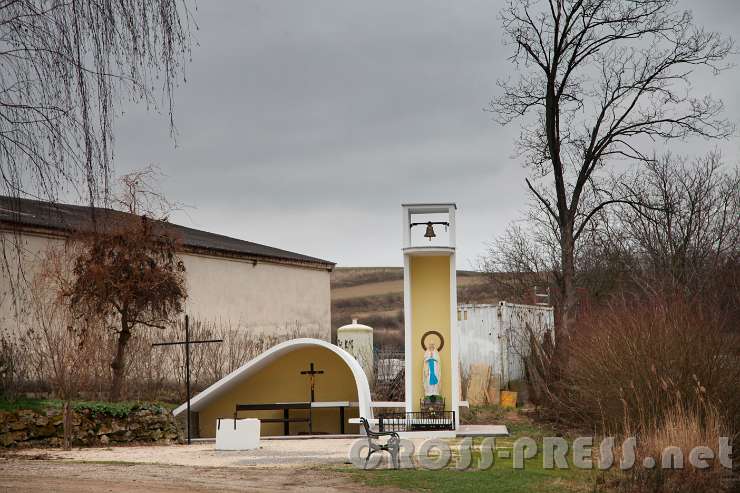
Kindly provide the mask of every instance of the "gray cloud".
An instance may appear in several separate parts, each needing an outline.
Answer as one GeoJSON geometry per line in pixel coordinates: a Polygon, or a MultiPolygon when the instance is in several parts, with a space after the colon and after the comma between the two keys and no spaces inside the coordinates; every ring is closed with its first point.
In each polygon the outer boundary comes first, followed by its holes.
{"type": "MultiPolygon", "coordinates": [[[[285,2],[221,1],[199,3],[196,14],[199,28],[187,83],[177,93],[176,120],[179,131],[176,148],[169,138],[166,119],[135,107],[128,108],[117,129],[117,169],[120,173],[155,162],[168,176],[163,185],[168,198],[195,206],[172,219],[183,224],[330,259],[342,265],[400,265],[400,203],[408,201],[457,201],[459,208],[459,265],[465,268],[484,249],[484,245],[526,206],[524,171],[513,154],[518,127],[500,128],[483,109],[496,93],[496,80],[511,72],[497,14],[502,2],[465,1],[345,2],[285,2]]],[[[740,22],[735,0],[709,0],[693,6],[699,22],[730,34],[740,22]]],[[[725,97],[730,115],[740,112],[737,96],[738,70],[714,80],[703,74],[696,87],[725,97]]],[[[736,162],[737,141],[723,146],[736,162]]]]}

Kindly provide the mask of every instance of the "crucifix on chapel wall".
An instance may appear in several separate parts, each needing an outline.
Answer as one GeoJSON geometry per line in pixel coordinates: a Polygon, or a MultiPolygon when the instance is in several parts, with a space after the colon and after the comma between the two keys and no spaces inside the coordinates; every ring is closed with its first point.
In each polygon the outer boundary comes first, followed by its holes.
{"type": "Polygon", "coordinates": [[[310,383],[310,401],[314,403],[315,397],[315,375],[319,374],[323,374],[325,372],[322,370],[315,370],[313,361],[312,363],[311,361],[309,370],[299,372],[304,375],[309,375],[310,383]]]}

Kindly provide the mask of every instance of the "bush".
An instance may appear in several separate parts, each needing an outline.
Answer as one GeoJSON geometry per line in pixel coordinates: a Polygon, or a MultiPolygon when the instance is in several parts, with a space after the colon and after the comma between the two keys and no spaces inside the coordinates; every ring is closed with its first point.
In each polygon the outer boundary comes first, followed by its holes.
{"type": "Polygon", "coordinates": [[[738,352],[738,335],[732,331],[735,321],[726,319],[710,303],[691,303],[683,296],[661,297],[655,296],[633,300],[623,298],[609,307],[582,319],[578,339],[562,379],[561,401],[557,407],[559,415],[572,423],[592,428],[596,422],[607,430],[621,431],[626,423],[656,422],[660,426],[677,400],[700,413],[707,405],[719,410],[734,430],[740,429],[740,360],[738,352]]]}
{"type": "Polygon", "coordinates": [[[498,405],[484,405],[472,406],[460,409],[460,420],[461,424],[469,425],[486,424],[499,424],[504,418],[506,414],[506,410],[498,405]]]}
{"type": "MultiPolygon", "coordinates": [[[[218,321],[203,321],[191,320],[190,335],[192,340],[205,339],[224,339],[222,344],[199,344],[191,347],[191,383],[193,392],[197,393],[266,350],[286,340],[298,337],[320,337],[320,335],[298,325],[285,327],[276,334],[257,333],[248,327],[236,326],[218,321]]],[[[150,401],[183,402],[185,398],[185,346],[151,347],[155,342],[184,340],[184,328],[181,321],[162,330],[140,331],[130,340],[127,349],[127,373],[123,388],[125,399],[132,401],[150,401]]],[[[7,398],[32,393],[36,397],[59,397],[57,389],[48,387],[53,378],[54,369],[50,359],[52,344],[36,344],[28,336],[13,354],[20,365],[27,368],[25,380],[15,379],[14,393],[7,393],[7,398]]],[[[77,399],[91,401],[107,399],[111,376],[110,360],[116,346],[115,334],[105,332],[95,342],[90,363],[79,376],[85,381],[76,394],[77,399]]],[[[0,366],[3,356],[0,352],[0,366]]]]}
{"type": "Polygon", "coordinates": [[[4,398],[0,398],[0,411],[11,412],[24,409],[40,412],[50,409],[58,409],[62,407],[62,401],[55,399],[45,399],[27,398],[20,396],[22,397],[4,398]]]}
{"type": "MultiPolygon", "coordinates": [[[[137,411],[144,410],[150,411],[157,414],[163,414],[172,406],[167,404],[156,402],[137,402],[133,401],[127,402],[87,401],[75,401],[71,403],[71,408],[77,412],[89,412],[94,416],[109,416],[119,418],[124,418],[137,411]]],[[[26,409],[41,412],[53,409],[61,409],[63,406],[63,401],[56,399],[34,399],[22,397],[13,399],[0,399],[0,411],[6,411],[10,412],[26,409]]]]}
{"type": "Polygon", "coordinates": [[[21,372],[22,365],[20,359],[21,352],[18,344],[4,336],[0,336],[0,396],[7,397],[13,397],[17,393],[19,382],[22,379],[21,372]]]}
{"type": "Polygon", "coordinates": [[[76,412],[89,411],[93,417],[102,416],[109,416],[119,418],[124,418],[128,416],[133,412],[141,410],[147,410],[159,414],[163,414],[166,410],[162,405],[151,403],[129,402],[112,402],[96,401],[92,402],[83,401],[76,402],[71,406],[76,412]]]}
{"type": "Polygon", "coordinates": [[[717,453],[720,437],[729,437],[729,430],[720,414],[710,406],[702,404],[697,408],[688,408],[684,403],[677,400],[665,414],[661,424],[648,420],[644,422],[627,423],[624,437],[633,436],[638,437],[636,453],[636,467],[619,475],[616,481],[618,491],[665,493],[721,492],[729,489],[729,471],[722,466],[717,458],[707,462],[711,465],[703,470],[694,468],[689,459],[691,450],[698,446],[705,446],[717,453]],[[668,447],[674,447],[680,450],[679,456],[683,459],[683,467],[672,469],[661,469],[660,463],[664,453],[668,447]],[[647,456],[657,460],[658,466],[652,470],[638,467],[647,456]]]}

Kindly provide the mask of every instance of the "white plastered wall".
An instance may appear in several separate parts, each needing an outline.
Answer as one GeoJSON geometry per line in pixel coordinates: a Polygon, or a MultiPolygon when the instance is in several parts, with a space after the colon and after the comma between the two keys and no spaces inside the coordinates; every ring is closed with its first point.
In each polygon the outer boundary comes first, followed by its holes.
{"type": "Polygon", "coordinates": [[[264,262],[256,262],[184,253],[182,257],[187,271],[188,295],[187,308],[192,318],[224,323],[245,328],[256,333],[309,335],[330,341],[330,272],[322,270],[264,262]]]}
{"type": "MultiPolygon", "coordinates": [[[[182,253],[181,257],[185,265],[188,293],[186,308],[192,319],[227,325],[234,329],[247,330],[251,332],[277,335],[310,336],[330,341],[330,273],[326,270],[263,262],[255,262],[222,257],[182,253]]],[[[24,301],[28,287],[22,280],[31,281],[40,268],[45,251],[53,245],[62,246],[64,239],[40,234],[16,234],[4,232],[3,237],[6,258],[12,274],[4,266],[0,271],[0,332],[10,335],[21,333],[28,324],[27,306],[24,301]],[[11,291],[11,282],[17,287],[11,291]]]]}

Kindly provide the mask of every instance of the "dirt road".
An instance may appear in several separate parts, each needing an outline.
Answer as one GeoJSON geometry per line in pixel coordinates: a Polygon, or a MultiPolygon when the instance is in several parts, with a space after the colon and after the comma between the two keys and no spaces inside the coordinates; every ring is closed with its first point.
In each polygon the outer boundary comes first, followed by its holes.
{"type": "Polygon", "coordinates": [[[61,493],[136,492],[168,493],[177,492],[284,492],[299,491],[305,493],[360,492],[367,491],[398,492],[394,489],[370,489],[353,481],[342,474],[328,469],[229,467],[208,467],[122,463],[86,463],[30,458],[6,457],[0,459],[0,492],[57,492],[61,493]]]}

